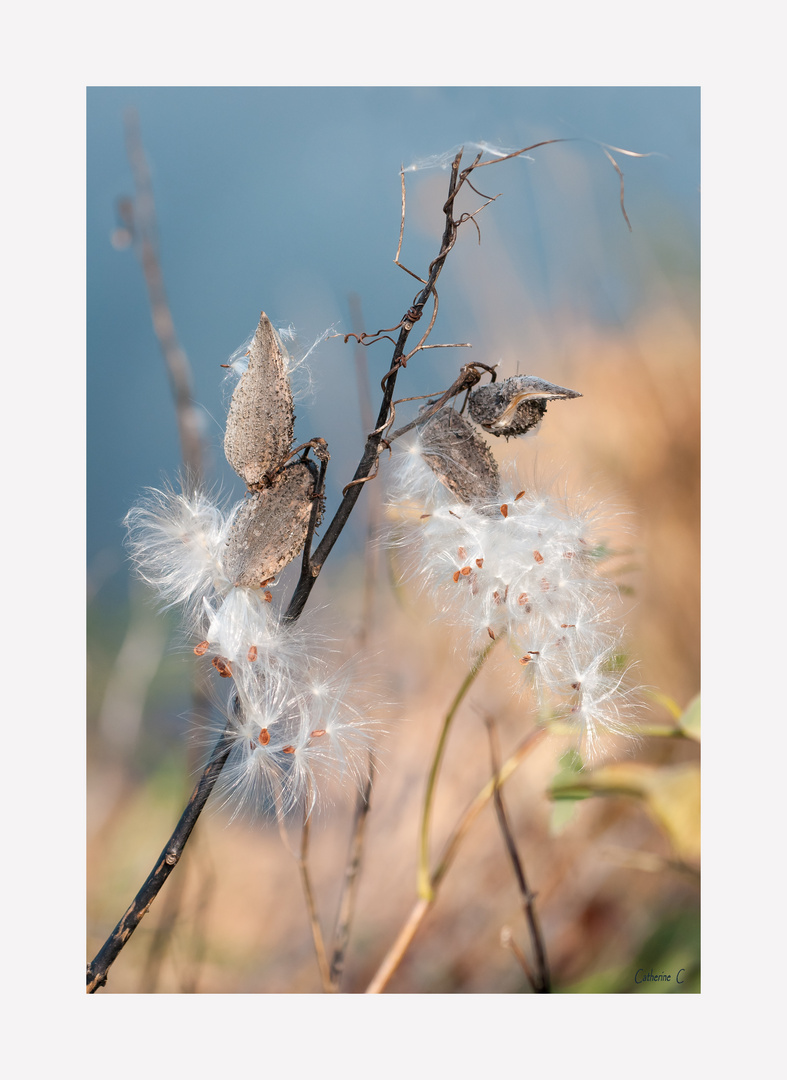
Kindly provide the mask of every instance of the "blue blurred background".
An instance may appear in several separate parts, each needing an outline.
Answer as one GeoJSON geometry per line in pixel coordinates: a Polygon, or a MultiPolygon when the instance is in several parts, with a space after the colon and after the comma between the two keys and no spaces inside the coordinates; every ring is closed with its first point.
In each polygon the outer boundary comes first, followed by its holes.
{"type": "MultiPolygon", "coordinates": [[[[520,371],[530,370],[529,357],[561,350],[561,326],[569,312],[602,326],[626,324],[668,287],[693,316],[698,302],[699,220],[699,88],[689,87],[380,87],[160,88],[90,88],[87,95],[88,437],[88,571],[91,588],[115,595],[128,579],[122,551],[122,517],[144,487],[174,476],[181,462],[172,401],[151,318],[144,279],[133,250],[113,248],[117,198],[134,193],[124,141],[124,110],[137,110],[155,196],[161,261],[177,335],[192,365],[195,397],[203,412],[205,437],[213,450],[209,477],[240,493],[219,449],[227,403],[221,363],[252,332],[263,308],[278,327],[293,325],[304,349],[329,325],[344,333],[353,328],[348,297],[358,294],[367,330],[395,325],[418,288],[394,263],[400,218],[400,169],[465,143],[483,141],[512,151],[546,138],[580,138],[476,174],[480,191],[502,197],[479,217],[484,242],[476,253],[476,232],[469,224],[460,240],[470,270],[449,259],[440,287],[440,313],[433,341],[473,342],[472,358],[494,363],[506,351],[497,326],[516,336],[522,355],[520,371]],[[594,140],[654,156],[638,159],[615,154],[626,180],[626,205],[634,230],[630,234],[619,208],[619,178],[594,140]],[[493,304],[480,311],[467,276],[484,277],[487,244],[500,275],[493,304]]],[[[313,390],[298,407],[297,439],[322,434],[332,449],[329,501],[353,472],[361,434],[351,345],[333,338],[312,355],[313,390]]],[[[447,172],[436,169],[408,173],[408,219],[401,260],[421,275],[438,249],[447,172]]],[[[409,372],[405,394],[439,391],[470,353],[443,349],[429,353],[409,372]]],[[[391,350],[384,342],[367,354],[373,381],[385,371],[391,350]]]]}

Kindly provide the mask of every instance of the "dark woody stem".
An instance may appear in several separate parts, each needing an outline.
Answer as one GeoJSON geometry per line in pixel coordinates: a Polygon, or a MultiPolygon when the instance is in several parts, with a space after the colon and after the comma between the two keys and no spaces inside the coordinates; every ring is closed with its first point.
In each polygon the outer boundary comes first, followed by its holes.
{"type": "Polygon", "coordinates": [[[87,993],[94,993],[106,983],[108,970],[148,910],[180,858],[191,833],[211,793],[231,749],[229,722],[218,742],[204,771],[176,827],[144,884],[106,942],[87,969],[87,993]]]}
{"type": "Polygon", "coordinates": [[[302,612],[321,568],[342,531],[359,497],[363,482],[371,476],[377,464],[380,446],[389,417],[398,373],[403,364],[406,343],[414,324],[434,292],[436,283],[448,254],[455,243],[458,225],[453,216],[453,204],[458,188],[459,170],[462,154],[461,149],[452,163],[448,197],[444,205],[445,223],[440,252],[430,266],[428,279],[403,321],[388,372],[382,381],[383,397],[375,429],[368,435],[363,454],[351,482],[347,486],[341,503],[310,560],[308,569],[304,568],[284,617],[288,621],[295,621],[302,612]]]}
{"type": "MultiPolygon", "coordinates": [[[[314,554],[304,559],[300,578],[284,617],[288,621],[296,621],[302,612],[317,576],[346,523],[359,496],[363,482],[369,478],[376,466],[385,428],[388,423],[398,370],[405,365],[405,345],[413,326],[435,289],[435,285],[447,256],[455,242],[459,223],[453,217],[454,199],[469,170],[465,170],[460,180],[459,165],[462,154],[460,150],[452,164],[448,197],[443,208],[446,220],[440,252],[430,266],[428,280],[403,320],[389,369],[382,382],[383,396],[375,430],[368,436],[362,457],[351,483],[346,487],[343,499],[314,554]]],[[[228,721],[182,816],[149,876],[121,920],[87,969],[87,993],[93,993],[105,985],[109,969],[146,913],[181,856],[186,843],[209,797],[230,752],[232,722],[228,721]]],[[[317,486],[320,492],[324,476],[324,463],[317,486]]],[[[315,504],[313,519],[318,511],[315,504]]]]}

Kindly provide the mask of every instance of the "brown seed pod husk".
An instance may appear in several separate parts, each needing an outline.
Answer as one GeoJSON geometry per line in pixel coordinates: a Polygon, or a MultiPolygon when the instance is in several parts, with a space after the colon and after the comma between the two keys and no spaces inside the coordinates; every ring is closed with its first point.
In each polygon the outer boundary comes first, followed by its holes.
{"type": "Polygon", "coordinates": [[[226,459],[251,490],[258,490],[268,484],[277,467],[286,457],[292,444],[294,433],[294,407],[284,352],[281,341],[264,311],[249,350],[249,363],[233,394],[228,415],[224,444],[226,459]]]}
{"type": "Polygon", "coordinates": [[[422,453],[426,461],[444,485],[455,495],[466,503],[495,502],[499,499],[500,481],[497,464],[488,446],[470,423],[451,406],[447,405],[441,409],[420,428],[423,447],[422,453]]]}
{"type": "Polygon", "coordinates": [[[269,487],[254,492],[246,501],[236,516],[227,544],[225,555],[225,567],[228,575],[236,585],[254,588],[280,572],[303,548],[307,533],[318,471],[310,461],[294,461],[274,476],[269,487]]]}
{"type": "Polygon", "coordinates": [[[553,384],[534,376],[521,375],[474,388],[469,394],[468,407],[471,418],[486,431],[497,436],[511,437],[524,434],[537,426],[545,414],[548,400],[575,398],[582,395],[578,392],[553,384]]]}

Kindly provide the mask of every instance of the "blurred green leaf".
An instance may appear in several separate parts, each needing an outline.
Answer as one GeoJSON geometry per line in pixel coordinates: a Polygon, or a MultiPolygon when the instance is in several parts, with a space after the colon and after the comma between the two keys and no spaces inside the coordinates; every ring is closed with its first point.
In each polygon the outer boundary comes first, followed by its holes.
{"type": "Polygon", "coordinates": [[[657,690],[647,689],[645,692],[647,696],[665,708],[676,721],[680,720],[682,712],[680,705],[671,697],[657,690]]]}
{"type": "Polygon", "coordinates": [[[578,800],[574,799],[561,799],[554,801],[551,810],[549,824],[549,834],[553,837],[558,836],[570,823],[576,817],[578,800]]]}
{"type": "Polygon", "coordinates": [[[700,852],[700,778],[699,767],[692,763],[669,766],[629,763],[605,766],[581,776],[563,772],[554,778],[549,795],[556,800],[585,798],[594,795],[612,796],[626,795],[641,799],[652,817],[665,831],[677,856],[685,862],[698,861],[700,852]]]}
{"type": "Polygon", "coordinates": [[[657,994],[700,993],[700,929],[698,912],[686,912],[676,916],[672,914],[659,923],[627,964],[593,974],[570,986],[556,988],[559,993],[652,993],[657,994]],[[669,975],[670,979],[647,978],[650,974],[657,976],[669,975]]]}
{"type": "Polygon", "coordinates": [[[697,695],[690,703],[685,710],[679,720],[679,726],[686,736],[698,742],[701,742],[700,729],[700,695],[697,695]]]}

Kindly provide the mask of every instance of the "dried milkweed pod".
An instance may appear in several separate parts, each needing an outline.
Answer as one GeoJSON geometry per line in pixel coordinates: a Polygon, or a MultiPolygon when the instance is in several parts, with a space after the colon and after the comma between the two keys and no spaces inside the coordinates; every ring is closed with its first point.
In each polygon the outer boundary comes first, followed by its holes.
{"type": "Polygon", "coordinates": [[[251,490],[257,490],[269,484],[274,470],[286,458],[293,440],[294,430],[294,409],[285,356],[281,342],[269,319],[263,311],[257,330],[249,348],[248,368],[241,377],[232,397],[227,421],[224,445],[226,459],[251,490]]]}
{"type": "Polygon", "coordinates": [[[471,418],[489,433],[508,438],[523,434],[537,427],[544,415],[549,400],[574,398],[582,395],[578,392],[553,384],[534,376],[521,375],[474,388],[469,395],[468,405],[471,418]]]}
{"type": "Polygon", "coordinates": [[[498,468],[490,449],[470,423],[451,406],[445,406],[421,427],[422,455],[435,474],[450,491],[466,503],[478,502],[483,503],[496,501],[499,497],[500,483],[498,468]]]}
{"type": "Polygon", "coordinates": [[[286,466],[273,476],[270,486],[253,492],[238,512],[228,538],[224,561],[228,576],[239,586],[256,588],[274,576],[302,550],[307,534],[318,474],[316,467],[309,460],[298,460],[286,466]]]}

